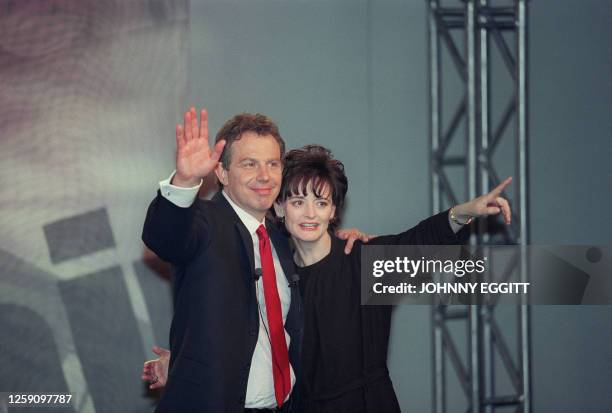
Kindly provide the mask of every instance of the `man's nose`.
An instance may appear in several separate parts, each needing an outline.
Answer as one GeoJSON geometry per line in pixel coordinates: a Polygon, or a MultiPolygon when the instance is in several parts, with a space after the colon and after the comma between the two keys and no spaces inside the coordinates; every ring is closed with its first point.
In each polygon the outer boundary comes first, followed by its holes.
{"type": "Polygon", "coordinates": [[[258,168],[258,172],[257,179],[264,182],[268,181],[270,178],[269,168],[266,164],[262,165],[258,168]]]}

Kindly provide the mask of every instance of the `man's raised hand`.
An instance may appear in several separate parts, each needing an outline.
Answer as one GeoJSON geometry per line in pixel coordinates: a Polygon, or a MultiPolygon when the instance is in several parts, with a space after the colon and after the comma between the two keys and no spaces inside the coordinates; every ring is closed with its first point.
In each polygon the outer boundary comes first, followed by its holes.
{"type": "Polygon", "coordinates": [[[198,118],[195,107],[191,107],[184,115],[184,125],[176,125],[176,142],[177,146],[176,165],[176,173],[173,179],[172,184],[183,187],[193,187],[198,185],[200,181],[216,168],[225,144],[224,140],[217,142],[211,151],[208,140],[208,118],[206,109],[202,109],[200,115],[200,122],[198,122],[198,118]]]}

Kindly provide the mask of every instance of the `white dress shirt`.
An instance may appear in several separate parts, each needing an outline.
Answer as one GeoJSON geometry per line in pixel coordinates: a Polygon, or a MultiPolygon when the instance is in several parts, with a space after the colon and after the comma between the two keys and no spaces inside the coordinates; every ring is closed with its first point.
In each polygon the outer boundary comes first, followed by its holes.
{"type": "MultiPolygon", "coordinates": [[[[270,341],[267,332],[268,324],[263,286],[263,277],[259,277],[256,284],[257,299],[260,313],[258,338],[252,358],[251,367],[249,373],[245,403],[245,408],[256,408],[260,409],[276,407],[276,403],[272,369],[272,361],[270,341]]],[[[170,183],[174,175],[174,171],[169,178],[159,183],[162,196],[179,207],[187,208],[191,206],[196,198],[201,184],[191,188],[178,187],[170,183]]],[[[259,239],[256,233],[257,229],[262,223],[265,227],[265,218],[261,222],[233,202],[226,192],[222,190],[222,193],[236,213],[251,235],[253,246],[255,268],[261,268],[261,259],[259,249],[259,239]]],[[[282,310],[283,326],[285,323],[291,300],[291,291],[273,244],[271,242],[277,285],[282,310]]],[[[292,390],[295,383],[295,374],[290,364],[292,390]]],[[[290,344],[290,337],[285,328],[285,335],[288,349],[290,344]]]]}

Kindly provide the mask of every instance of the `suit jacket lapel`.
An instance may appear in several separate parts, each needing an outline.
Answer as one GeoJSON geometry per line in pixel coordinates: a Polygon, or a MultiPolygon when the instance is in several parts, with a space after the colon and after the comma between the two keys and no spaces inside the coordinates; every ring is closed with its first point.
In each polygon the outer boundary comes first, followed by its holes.
{"type": "MultiPolygon", "coordinates": [[[[275,223],[268,219],[266,221],[266,228],[278,257],[287,281],[292,282],[292,277],[295,273],[292,255],[288,245],[287,238],[277,226],[275,223]]],[[[251,235],[227,200],[219,190],[211,199],[221,205],[228,214],[228,218],[232,219],[235,223],[235,227],[239,234],[244,248],[249,258],[250,274],[254,274],[255,269],[254,262],[254,258],[253,243],[251,235]]]]}
{"type": "Polygon", "coordinates": [[[236,222],[235,226],[237,230],[240,235],[241,240],[249,258],[249,262],[251,273],[253,275],[255,271],[254,258],[254,253],[253,248],[254,250],[253,241],[251,235],[246,228],[242,222],[236,222]]]}
{"type": "Polygon", "coordinates": [[[292,281],[292,277],[295,273],[294,265],[291,251],[288,246],[287,238],[277,226],[269,218],[266,222],[266,226],[268,233],[276,251],[282,268],[289,283],[292,281]]]}
{"type": "Polygon", "coordinates": [[[254,260],[253,243],[251,235],[238,216],[223,194],[219,191],[213,196],[212,201],[218,203],[227,214],[227,219],[231,219],[234,223],[236,230],[238,233],[249,261],[250,272],[245,274],[249,282],[252,281],[252,277],[255,271],[254,260]]]}

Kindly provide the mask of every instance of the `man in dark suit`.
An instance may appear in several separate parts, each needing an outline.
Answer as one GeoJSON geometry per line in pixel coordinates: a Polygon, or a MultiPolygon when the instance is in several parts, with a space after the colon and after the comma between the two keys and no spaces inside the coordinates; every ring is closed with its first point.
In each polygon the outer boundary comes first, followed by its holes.
{"type": "Polygon", "coordinates": [[[169,179],[160,183],[160,190],[149,208],[143,231],[143,242],[161,258],[174,264],[177,268],[173,280],[175,311],[170,334],[171,358],[168,382],[157,409],[161,412],[241,412],[253,409],[284,409],[295,382],[302,331],[299,294],[291,280],[295,270],[286,237],[265,216],[278,194],[281,180],[284,143],[275,124],[263,115],[240,114],[229,120],[218,133],[214,148],[209,150],[207,114],[203,109],[200,123],[194,107],[185,114],[184,125],[176,128],[177,149],[176,171],[169,179]],[[210,201],[197,200],[197,193],[203,179],[214,170],[222,188],[210,201]]]}
{"type": "MultiPolygon", "coordinates": [[[[284,143],[274,122],[262,115],[240,114],[227,121],[217,134],[214,149],[209,149],[207,112],[202,110],[200,124],[194,108],[185,113],[184,124],[176,127],[176,172],[160,184],[160,191],[149,207],[143,231],[143,242],[161,258],[174,264],[174,314],[170,334],[171,358],[167,384],[165,391],[157,407],[157,412],[257,412],[290,411],[298,396],[294,390],[298,369],[302,332],[302,318],[299,292],[291,254],[286,237],[265,217],[278,194],[281,182],[284,143]],[[222,189],[209,201],[197,199],[197,192],[204,178],[214,170],[222,189]]],[[[346,245],[349,250],[354,240],[354,235],[346,245]]]]}

